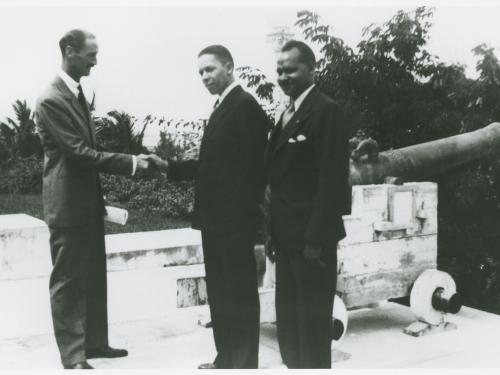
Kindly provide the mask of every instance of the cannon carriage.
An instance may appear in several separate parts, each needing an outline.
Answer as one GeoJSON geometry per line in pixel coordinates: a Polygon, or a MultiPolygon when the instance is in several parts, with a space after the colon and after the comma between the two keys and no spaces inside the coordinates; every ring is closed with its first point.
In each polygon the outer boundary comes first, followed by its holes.
{"type": "MultiPolygon", "coordinates": [[[[352,213],[343,217],[347,235],[338,245],[338,265],[337,292],[334,305],[332,338],[334,343],[341,341],[347,330],[349,310],[371,305],[387,300],[409,298],[410,306],[416,317],[415,323],[406,328],[405,332],[414,336],[457,328],[447,318],[448,314],[457,313],[461,307],[460,295],[456,291],[456,286],[450,275],[437,269],[438,242],[438,213],[437,184],[432,182],[419,182],[500,151],[500,123],[492,123],[484,128],[471,132],[407,147],[373,154],[373,147],[366,158],[358,153],[350,162],[350,180],[352,187],[352,213]]],[[[265,282],[260,296],[270,295],[273,282],[271,275],[265,282]]],[[[272,312],[265,320],[273,320],[272,312]]],[[[269,260],[265,268],[272,269],[269,260]]]]}

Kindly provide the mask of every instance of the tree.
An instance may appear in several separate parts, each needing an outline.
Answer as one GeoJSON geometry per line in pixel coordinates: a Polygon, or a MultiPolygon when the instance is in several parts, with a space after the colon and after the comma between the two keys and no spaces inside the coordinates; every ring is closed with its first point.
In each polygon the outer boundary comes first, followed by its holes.
{"type": "Polygon", "coordinates": [[[135,129],[137,121],[135,117],[125,112],[121,112],[114,110],[109,112],[106,117],[95,117],[94,121],[96,125],[96,136],[99,149],[113,152],[117,152],[137,155],[147,151],[143,144],[145,129],[157,119],[149,114],[143,121],[141,130],[138,131],[135,129]]]}
{"type": "MultiPolygon", "coordinates": [[[[388,21],[380,25],[371,24],[363,29],[362,39],[354,49],[345,44],[343,40],[331,34],[331,27],[320,24],[321,18],[311,11],[298,11],[296,25],[300,30],[304,39],[319,47],[316,82],[320,89],[338,102],[350,117],[352,135],[359,134],[377,139],[382,149],[402,147],[471,130],[489,123],[499,114],[498,85],[500,74],[493,49],[483,45],[476,47],[473,52],[480,58],[477,68],[482,76],[477,81],[466,78],[463,66],[456,64],[446,65],[426,50],[433,12],[433,8],[419,7],[410,12],[399,11],[388,21]]],[[[276,89],[258,69],[245,67],[240,70],[240,75],[266,104],[274,102],[276,89]]]]}
{"type": "Polygon", "coordinates": [[[25,101],[17,100],[13,105],[15,115],[15,119],[7,117],[6,122],[0,122],[0,161],[4,161],[9,159],[13,159],[17,157],[28,157],[34,155],[40,156],[42,152],[40,140],[36,132],[36,126],[34,120],[34,114],[25,101]]]}
{"type": "Polygon", "coordinates": [[[236,69],[241,79],[246,81],[248,88],[254,90],[259,99],[261,104],[269,117],[273,119],[281,103],[276,99],[279,95],[275,84],[269,81],[265,75],[258,69],[248,66],[244,66],[236,69]]]}

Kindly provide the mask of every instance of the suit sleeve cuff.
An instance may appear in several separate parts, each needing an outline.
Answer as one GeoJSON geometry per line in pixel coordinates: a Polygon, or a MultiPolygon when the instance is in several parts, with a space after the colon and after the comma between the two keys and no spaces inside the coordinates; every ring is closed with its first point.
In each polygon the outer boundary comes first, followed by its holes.
{"type": "Polygon", "coordinates": [[[134,155],[132,155],[132,169],[131,176],[134,176],[136,172],[137,166],[137,157],[134,155]]]}

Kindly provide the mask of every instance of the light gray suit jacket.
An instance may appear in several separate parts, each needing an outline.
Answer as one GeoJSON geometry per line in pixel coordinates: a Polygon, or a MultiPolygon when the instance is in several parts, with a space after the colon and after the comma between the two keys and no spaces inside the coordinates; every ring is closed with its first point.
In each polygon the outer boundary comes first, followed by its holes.
{"type": "Polygon", "coordinates": [[[130,175],[132,170],[132,156],[118,153],[99,152],[95,148],[95,126],[91,118],[87,103],[87,114],[75,96],[58,76],[38,99],[36,107],[36,121],[44,152],[43,193],[44,213],[47,224],[53,227],[67,227],[87,224],[91,220],[104,213],[104,205],[98,171],[114,174],[130,175]]]}

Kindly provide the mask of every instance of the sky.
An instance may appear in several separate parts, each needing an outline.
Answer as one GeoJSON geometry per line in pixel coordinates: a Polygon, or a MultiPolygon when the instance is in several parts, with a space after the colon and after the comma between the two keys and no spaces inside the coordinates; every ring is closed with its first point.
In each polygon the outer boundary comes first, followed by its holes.
{"type": "MultiPolygon", "coordinates": [[[[99,43],[98,65],[92,69],[91,76],[81,81],[87,96],[96,95],[97,113],[102,114],[114,109],[126,111],[139,118],[152,114],[159,117],[192,119],[207,118],[215,100],[203,86],[197,72],[197,54],[205,46],[216,43],[225,45],[232,53],[237,67],[247,65],[261,69],[275,83],[275,47],[267,36],[276,26],[293,26],[298,10],[309,9],[319,14],[323,23],[331,25],[333,33],[353,48],[360,41],[362,28],[372,23],[383,24],[400,9],[414,9],[415,5],[407,6],[384,5],[330,6],[200,6],[162,6],[156,2],[145,5],[120,6],[116,5],[96,6],[80,2],[79,5],[45,6],[4,4],[0,3],[0,120],[13,115],[11,105],[17,99],[26,99],[32,107],[39,93],[52,81],[60,64],[59,38],[70,28],[84,28],[95,34],[99,43]]],[[[488,43],[500,52],[500,34],[497,27],[500,6],[485,5],[479,6],[452,6],[448,4],[436,6],[428,49],[445,62],[457,62],[467,65],[467,76],[475,77],[475,59],[470,49],[481,43],[488,43]]]]}

